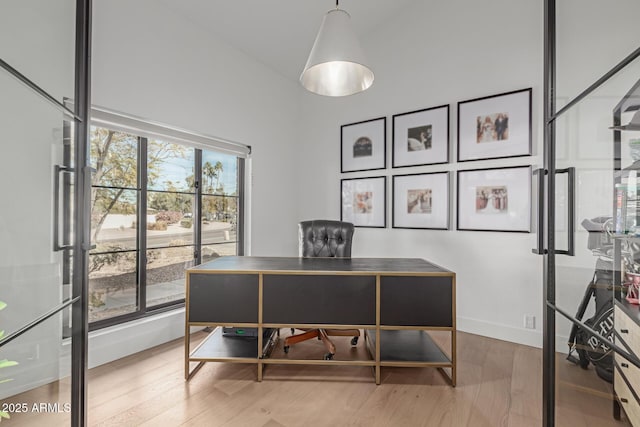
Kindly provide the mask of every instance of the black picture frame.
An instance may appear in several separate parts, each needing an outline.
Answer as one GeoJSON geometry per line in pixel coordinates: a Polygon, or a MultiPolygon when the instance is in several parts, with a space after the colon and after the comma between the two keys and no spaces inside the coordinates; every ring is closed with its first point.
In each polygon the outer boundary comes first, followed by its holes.
{"type": "Polygon", "coordinates": [[[529,88],[458,102],[457,107],[457,162],[528,156],[532,155],[532,88],[529,88]]]}
{"type": "Polygon", "coordinates": [[[374,177],[348,178],[341,179],[340,188],[340,204],[341,208],[340,217],[341,221],[352,222],[355,227],[370,228],[387,228],[387,176],[376,176],[374,177]]]}
{"type": "Polygon", "coordinates": [[[520,166],[462,170],[457,171],[457,199],[456,208],[457,212],[456,225],[456,230],[530,233],[532,214],[531,210],[532,200],[532,165],[527,165],[520,166]]]}
{"type": "Polygon", "coordinates": [[[447,104],[399,114],[392,115],[392,168],[398,168],[450,163],[450,108],[447,104]]]}
{"type": "Polygon", "coordinates": [[[342,173],[386,169],[386,117],[380,117],[378,118],[342,125],[341,130],[340,158],[341,172],[342,173]]]}
{"type": "Polygon", "coordinates": [[[450,226],[450,213],[451,197],[450,192],[451,182],[449,170],[442,172],[418,173],[411,174],[397,175],[392,176],[392,228],[405,229],[416,229],[449,230],[450,226]],[[423,202],[416,200],[428,190],[427,208],[417,208],[423,202]]]}

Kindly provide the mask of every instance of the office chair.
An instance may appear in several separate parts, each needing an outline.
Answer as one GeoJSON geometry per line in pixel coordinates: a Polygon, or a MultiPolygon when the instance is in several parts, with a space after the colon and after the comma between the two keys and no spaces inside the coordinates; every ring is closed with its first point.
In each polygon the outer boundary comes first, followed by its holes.
{"type": "MultiPolygon", "coordinates": [[[[330,220],[314,220],[299,222],[299,257],[329,257],[350,258],[354,231],[354,225],[350,223],[330,220]]],[[[328,351],[324,356],[324,360],[331,360],[336,352],[336,347],[328,336],[352,336],[351,345],[357,344],[360,331],[356,329],[343,330],[335,329],[304,329],[304,333],[293,335],[295,331],[293,327],[291,331],[292,335],[286,338],[284,342],[284,352],[288,353],[291,345],[314,338],[321,339],[328,351]]]]}

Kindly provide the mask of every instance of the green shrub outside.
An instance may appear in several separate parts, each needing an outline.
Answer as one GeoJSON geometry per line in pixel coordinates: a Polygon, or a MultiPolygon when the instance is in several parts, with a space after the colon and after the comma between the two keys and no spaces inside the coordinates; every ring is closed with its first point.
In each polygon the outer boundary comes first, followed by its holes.
{"type": "Polygon", "coordinates": [[[165,231],[167,230],[167,222],[161,220],[157,220],[155,223],[151,223],[147,224],[147,228],[148,230],[165,231]]]}

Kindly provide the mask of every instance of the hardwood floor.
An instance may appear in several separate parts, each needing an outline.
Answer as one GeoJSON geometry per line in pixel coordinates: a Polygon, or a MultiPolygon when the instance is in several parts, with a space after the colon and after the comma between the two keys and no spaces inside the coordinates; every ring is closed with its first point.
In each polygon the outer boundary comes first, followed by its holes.
{"type": "MultiPolygon", "coordinates": [[[[382,385],[375,386],[370,367],[356,367],[287,365],[270,365],[265,368],[263,383],[256,382],[257,366],[232,363],[208,363],[187,383],[183,377],[183,340],[177,340],[90,370],[88,392],[88,421],[91,426],[222,426],[230,427],[351,426],[540,426],[542,422],[541,350],[525,346],[458,332],[458,386],[453,389],[436,369],[406,368],[382,368],[382,385]]],[[[567,362],[560,354],[557,361],[558,380],[557,391],[558,401],[556,426],[628,426],[627,420],[617,422],[612,418],[611,385],[598,378],[592,369],[585,371],[567,362]]],[[[7,399],[4,403],[26,403],[31,409],[33,403],[69,402],[69,380],[65,379],[7,399]]],[[[31,412],[14,414],[2,426],[45,426],[68,425],[69,413],[31,412]]],[[[321,358],[325,351],[321,342],[313,340],[292,346],[290,354],[299,357],[321,358]]],[[[337,337],[335,341],[338,348],[338,356],[364,357],[364,344],[352,350],[346,338],[337,337]]],[[[446,336],[436,335],[436,339],[446,344],[446,336]]],[[[203,333],[194,334],[195,341],[203,338],[203,333]]]]}

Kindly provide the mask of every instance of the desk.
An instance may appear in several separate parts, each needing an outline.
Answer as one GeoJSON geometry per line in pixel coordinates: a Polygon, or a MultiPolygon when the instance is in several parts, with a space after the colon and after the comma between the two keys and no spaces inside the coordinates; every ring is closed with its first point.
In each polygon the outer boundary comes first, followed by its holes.
{"type": "Polygon", "coordinates": [[[370,366],[375,370],[375,383],[380,385],[380,369],[385,366],[406,367],[436,367],[455,386],[456,374],[455,273],[421,259],[389,258],[320,258],[238,257],[219,258],[186,271],[185,379],[190,379],[205,362],[212,361],[257,364],[257,380],[262,381],[264,364],[298,364],[370,366]],[[269,358],[269,346],[275,338],[263,339],[263,328],[308,328],[363,329],[370,360],[299,360],[288,357],[269,358]],[[231,325],[244,328],[258,328],[258,336],[254,339],[223,338],[220,327],[231,325]],[[199,346],[191,351],[190,326],[206,326],[216,328],[199,346]],[[450,349],[444,350],[428,336],[427,330],[450,331],[450,349]],[[190,362],[199,362],[191,371],[190,362]]]}

